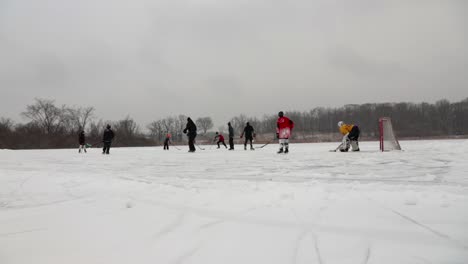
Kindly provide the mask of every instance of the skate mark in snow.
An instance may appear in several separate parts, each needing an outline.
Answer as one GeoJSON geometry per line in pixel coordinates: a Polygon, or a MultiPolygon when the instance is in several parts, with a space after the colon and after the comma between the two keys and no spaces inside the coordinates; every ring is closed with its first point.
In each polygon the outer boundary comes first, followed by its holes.
{"type": "Polygon", "coordinates": [[[398,215],[404,219],[432,233],[437,236],[448,240],[460,246],[466,250],[468,250],[468,246],[461,242],[454,239],[446,234],[440,232],[432,228],[421,223],[416,220],[397,211],[389,208],[389,210],[398,215]]]}
{"type": "Polygon", "coordinates": [[[151,184],[154,182],[145,179],[143,178],[132,178],[125,176],[122,176],[118,177],[118,178],[123,180],[136,182],[141,183],[151,184]]]}
{"type": "Polygon", "coordinates": [[[314,245],[315,250],[317,255],[317,259],[319,264],[323,264],[323,262],[320,252],[318,242],[317,236],[314,234],[313,236],[315,244],[314,245]]]}
{"type": "Polygon", "coordinates": [[[40,231],[47,230],[47,228],[37,228],[33,229],[27,230],[12,232],[8,233],[0,233],[0,237],[2,237],[14,235],[28,233],[40,231]]]}
{"type": "Polygon", "coordinates": [[[171,263],[175,264],[181,264],[183,263],[192,256],[199,250],[200,246],[201,245],[199,245],[194,248],[188,251],[182,255],[180,256],[171,263]]]}
{"type": "Polygon", "coordinates": [[[444,164],[445,165],[449,165],[452,161],[450,160],[439,158],[435,158],[434,161],[440,162],[444,164]]]}
{"type": "MultiPolygon", "coordinates": [[[[463,182],[452,182],[448,181],[436,182],[432,180],[414,180],[414,178],[422,177],[426,177],[426,173],[418,175],[391,177],[370,178],[354,177],[345,178],[339,177],[341,173],[331,174],[331,177],[317,176],[296,176],[292,177],[288,176],[272,175],[267,174],[255,177],[247,176],[228,177],[218,176],[211,177],[199,176],[186,176],[180,175],[176,177],[179,179],[191,180],[195,178],[201,180],[222,181],[226,180],[241,181],[245,181],[249,182],[253,181],[262,182],[266,182],[270,181],[291,183],[315,181],[327,183],[345,183],[358,181],[364,183],[374,183],[397,184],[404,184],[418,186],[429,186],[433,185],[440,186],[455,186],[468,187],[468,184],[463,182]]],[[[183,185],[167,182],[158,182],[158,184],[162,184],[173,187],[182,188],[182,189],[187,187],[183,185]]],[[[168,178],[161,175],[158,179],[161,180],[168,178]]]]}
{"type": "Polygon", "coordinates": [[[423,224],[416,220],[399,212],[380,203],[370,198],[371,197],[363,196],[365,197],[370,201],[372,201],[383,209],[390,211],[411,223],[412,223],[419,227],[428,231],[436,236],[447,240],[461,247],[466,250],[468,250],[468,246],[461,242],[451,237],[428,226],[423,224]]]}
{"type": "Polygon", "coordinates": [[[86,198],[85,196],[77,196],[77,197],[69,199],[66,199],[54,201],[46,203],[42,203],[30,205],[9,206],[4,207],[8,210],[21,209],[25,209],[42,207],[51,206],[64,203],[72,202],[86,198]]]}
{"type": "Polygon", "coordinates": [[[422,228],[427,230],[432,233],[440,237],[441,237],[449,239],[451,238],[447,235],[433,229],[421,223],[414,219],[399,212],[393,209],[389,209],[389,210],[398,215],[404,219],[422,228]]]}
{"type": "Polygon", "coordinates": [[[366,252],[365,253],[365,257],[363,263],[363,264],[367,264],[369,260],[371,253],[371,249],[370,244],[367,248],[366,252]]]}
{"type": "Polygon", "coordinates": [[[173,222],[169,224],[162,228],[159,232],[155,233],[152,237],[156,240],[162,237],[163,236],[168,234],[172,232],[178,228],[182,223],[185,217],[185,213],[181,213],[173,222]]]}
{"type": "MultiPolygon", "coordinates": [[[[206,229],[226,222],[229,221],[228,218],[216,218],[216,220],[209,222],[200,226],[199,229],[200,230],[206,229]]],[[[248,208],[236,214],[239,215],[244,215],[259,208],[260,207],[256,206],[254,207],[248,208]]]]}
{"type": "Polygon", "coordinates": [[[299,235],[296,241],[294,249],[293,258],[292,262],[293,264],[297,263],[297,259],[299,250],[301,243],[307,235],[309,231],[303,230],[299,235]]]}
{"type": "Polygon", "coordinates": [[[227,221],[220,219],[218,220],[217,220],[204,224],[199,227],[199,230],[201,230],[213,227],[214,226],[221,224],[227,221]]]}

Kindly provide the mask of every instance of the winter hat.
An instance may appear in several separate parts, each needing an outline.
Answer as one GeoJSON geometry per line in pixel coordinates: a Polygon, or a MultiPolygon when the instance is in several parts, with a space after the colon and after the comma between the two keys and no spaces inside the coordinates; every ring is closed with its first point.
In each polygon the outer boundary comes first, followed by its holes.
{"type": "Polygon", "coordinates": [[[343,121],[339,121],[338,123],[338,127],[340,127],[345,123],[343,121]]]}
{"type": "Polygon", "coordinates": [[[279,117],[283,117],[284,114],[283,111],[280,111],[278,114],[279,117]]]}

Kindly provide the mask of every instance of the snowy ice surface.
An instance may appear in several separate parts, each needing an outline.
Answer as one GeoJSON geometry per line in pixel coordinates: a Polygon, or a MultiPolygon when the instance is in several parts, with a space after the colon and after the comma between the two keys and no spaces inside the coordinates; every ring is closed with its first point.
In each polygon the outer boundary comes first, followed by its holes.
{"type": "Polygon", "coordinates": [[[48,150],[0,150],[0,264],[143,263],[223,263],[266,263],[271,264],[308,263],[331,264],[360,263],[468,263],[468,140],[448,140],[444,141],[401,141],[404,151],[380,153],[377,142],[363,142],[359,153],[328,152],[339,143],[291,144],[289,155],[278,155],[276,143],[254,151],[245,151],[239,145],[234,152],[208,146],[194,153],[187,153],[187,147],[165,151],[161,148],[113,148],[110,155],[102,155],[99,149],[89,149],[88,154],[78,154],[76,149],[48,150]]]}

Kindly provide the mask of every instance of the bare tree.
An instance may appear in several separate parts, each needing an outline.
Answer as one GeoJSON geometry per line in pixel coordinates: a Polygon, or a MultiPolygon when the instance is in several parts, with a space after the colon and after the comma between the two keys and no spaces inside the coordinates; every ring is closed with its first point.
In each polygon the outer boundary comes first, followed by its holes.
{"type": "Polygon", "coordinates": [[[54,100],[35,98],[35,103],[32,105],[27,105],[26,110],[22,115],[30,119],[41,127],[46,134],[50,134],[56,131],[62,122],[63,114],[66,107],[59,108],[56,106],[54,100]]]}
{"type": "Polygon", "coordinates": [[[161,119],[163,127],[164,126],[166,134],[168,132],[171,132],[175,130],[175,127],[174,127],[176,119],[172,117],[168,117],[162,120],[161,119]]]}
{"type": "Polygon", "coordinates": [[[245,126],[247,121],[249,120],[247,116],[243,114],[240,115],[232,118],[230,122],[231,122],[231,124],[235,130],[236,131],[243,131],[243,130],[245,126]]]}
{"type": "Polygon", "coordinates": [[[182,132],[186,125],[187,120],[187,116],[183,115],[179,115],[176,120],[176,129],[175,134],[173,138],[173,139],[178,141],[182,141],[183,137],[183,132],[182,132]]]}
{"type": "Polygon", "coordinates": [[[139,128],[137,124],[133,119],[128,116],[126,118],[115,123],[114,126],[115,130],[119,132],[119,137],[126,137],[131,138],[138,134],[139,134],[139,128]]]}
{"type": "Polygon", "coordinates": [[[67,108],[67,112],[72,123],[75,131],[80,129],[84,130],[85,129],[87,124],[94,116],[94,111],[95,111],[94,107],[78,107],[76,108],[67,108]]]}
{"type": "Polygon", "coordinates": [[[147,127],[150,131],[150,133],[151,137],[156,138],[157,142],[158,141],[162,140],[162,138],[164,131],[165,128],[161,120],[156,120],[158,121],[154,121],[147,126],[147,127]]]}
{"type": "Polygon", "coordinates": [[[147,126],[147,127],[150,132],[150,136],[158,141],[162,140],[166,133],[171,133],[173,141],[181,141],[183,135],[182,131],[185,127],[187,117],[183,115],[180,115],[175,117],[169,117],[162,119],[154,121],[147,126]]]}
{"type": "Polygon", "coordinates": [[[207,134],[205,133],[214,126],[211,117],[202,117],[197,119],[196,120],[196,124],[203,132],[203,134],[207,134]]]}
{"type": "Polygon", "coordinates": [[[10,118],[6,118],[2,117],[1,119],[0,117],[0,133],[3,132],[11,132],[13,130],[14,122],[10,118]]]}
{"type": "MultiPolygon", "coordinates": [[[[379,135],[378,118],[384,116],[392,118],[393,128],[400,138],[406,137],[463,136],[468,135],[468,98],[461,101],[453,103],[446,100],[441,100],[434,103],[371,103],[360,105],[349,105],[333,108],[318,107],[305,112],[290,111],[286,113],[296,124],[294,134],[308,140],[334,140],[340,138],[336,122],[343,121],[352,124],[356,124],[360,127],[363,138],[374,139],[379,135]]],[[[0,118],[0,148],[54,148],[75,146],[77,137],[72,135],[80,127],[87,128],[87,137],[90,142],[100,143],[105,124],[113,124],[119,137],[117,142],[118,146],[136,146],[153,145],[155,141],[162,141],[167,132],[171,133],[173,141],[182,141],[186,138],[182,132],[186,124],[187,117],[183,115],[171,116],[153,122],[147,126],[151,135],[143,135],[139,130],[135,121],[129,117],[116,122],[93,121],[94,108],[56,106],[53,100],[35,99],[33,104],[27,106],[26,110],[22,115],[31,120],[25,124],[16,124],[10,119],[0,118]]],[[[255,129],[256,133],[265,138],[275,133],[277,114],[269,114],[259,118],[243,115],[235,116],[230,122],[239,135],[248,120],[255,129]]],[[[213,123],[209,116],[195,120],[201,132],[205,133],[201,138],[208,139],[212,136],[209,130],[213,128],[213,123]]],[[[220,126],[218,131],[223,131],[226,127],[220,126]]]]}
{"type": "Polygon", "coordinates": [[[275,115],[264,115],[262,119],[263,120],[258,123],[260,123],[256,130],[261,133],[275,133],[276,131],[276,126],[277,116],[275,115]]]}
{"type": "Polygon", "coordinates": [[[14,123],[11,119],[2,117],[1,119],[0,117],[0,149],[4,148],[8,148],[10,143],[12,140],[13,129],[14,123]]]}

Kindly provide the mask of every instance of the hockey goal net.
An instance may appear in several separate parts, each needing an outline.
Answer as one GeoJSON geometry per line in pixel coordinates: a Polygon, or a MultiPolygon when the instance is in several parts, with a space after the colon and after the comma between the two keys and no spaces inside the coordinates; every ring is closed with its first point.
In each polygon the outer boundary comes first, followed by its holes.
{"type": "Polygon", "coordinates": [[[382,151],[401,150],[400,144],[399,143],[397,139],[392,126],[391,119],[386,117],[384,117],[379,119],[380,142],[380,150],[382,151]]]}

